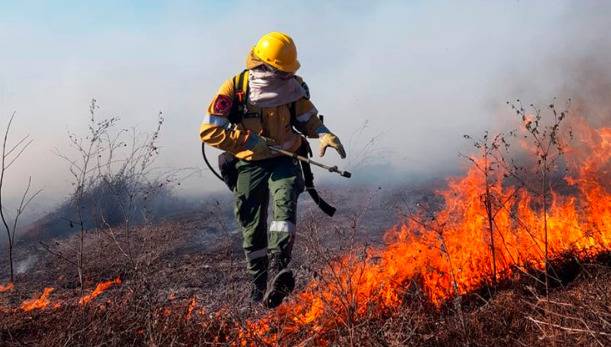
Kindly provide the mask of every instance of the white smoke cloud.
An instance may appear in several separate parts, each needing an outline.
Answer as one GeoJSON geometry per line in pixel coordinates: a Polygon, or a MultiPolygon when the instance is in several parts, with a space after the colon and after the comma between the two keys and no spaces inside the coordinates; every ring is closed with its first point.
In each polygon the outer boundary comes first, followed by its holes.
{"type": "MultiPolygon", "coordinates": [[[[247,51],[262,33],[277,29],[292,34],[298,45],[302,68],[299,72],[310,86],[314,103],[326,117],[326,122],[348,145],[349,161],[343,163],[333,154],[323,161],[341,163],[353,170],[355,179],[399,179],[440,174],[458,165],[457,151],[464,146],[461,135],[501,125],[499,115],[506,111],[504,101],[513,97],[532,97],[534,102],[546,102],[575,78],[565,66],[594,57],[609,57],[610,3],[570,1],[442,2],[255,2],[205,3],[188,1],[131,5],[127,7],[104,5],[90,7],[12,10],[0,24],[0,40],[3,44],[0,60],[0,114],[5,121],[12,110],[18,111],[14,134],[29,133],[36,141],[10,174],[9,194],[17,195],[24,180],[31,175],[36,186],[46,189],[43,199],[54,202],[63,199],[70,187],[66,163],[54,156],[53,149],[67,149],[66,130],[80,131],[85,127],[89,99],[94,96],[102,107],[100,115],[119,115],[125,127],[153,128],[157,111],[163,111],[167,119],[161,138],[160,168],[202,167],[197,132],[205,107],[223,80],[242,70],[247,51]]],[[[225,188],[206,171],[182,184],[181,193],[196,195],[225,188]]],[[[321,173],[318,177],[337,184],[344,179],[321,173]]]]}
{"type": "Polygon", "coordinates": [[[22,260],[16,262],[15,267],[15,272],[16,274],[20,274],[25,273],[30,270],[32,266],[36,263],[37,259],[37,257],[33,255],[29,255],[28,257],[22,260]]]}

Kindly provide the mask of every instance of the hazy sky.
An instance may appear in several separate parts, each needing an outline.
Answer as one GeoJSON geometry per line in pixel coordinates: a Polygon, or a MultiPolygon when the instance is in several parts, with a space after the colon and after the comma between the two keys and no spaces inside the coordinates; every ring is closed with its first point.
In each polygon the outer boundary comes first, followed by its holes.
{"type": "MultiPolygon", "coordinates": [[[[82,131],[87,119],[89,99],[95,97],[101,107],[100,115],[119,115],[123,127],[153,128],[157,111],[163,111],[167,121],[161,136],[161,156],[157,166],[163,168],[202,167],[198,131],[204,110],[222,81],[243,69],[246,52],[267,31],[283,31],[292,35],[297,42],[302,75],[310,86],[313,101],[326,117],[326,124],[346,143],[349,159],[341,164],[354,171],[355,179],[389,177],[404,179],[419,175],[437,174],[457,165],[457,152],[465,148],[462,133],[478,134],[482,129],[498,127],[506,113],[505,101],[516,96],[545,104],[574,78],[569,67],[610,57],[611,2],[597,1],[382,1],[65,1],[1,1],[0,6],[0,120],[4,124],[12,111],[18,111],[13,134],[30,134],[36,141],[9,175],[8,193],[14,195],[27,176],[32,175],[35,186],[45,190],[42,201],[56,201],[64,197],[69,187],[66,164],[52,153],[67,149],[67,130],[82,131]],[[363,150],[373,137],[373,146],[363,150]]],[[[181,192],[195,195],[224,188],[212,175],[205,171],[182,185],[181,192]]],[[[319,172],[319,178],[338,181],[343,179],[319,172]]],[[[334,152],[325,161],[339,161],[334,152]]]]}

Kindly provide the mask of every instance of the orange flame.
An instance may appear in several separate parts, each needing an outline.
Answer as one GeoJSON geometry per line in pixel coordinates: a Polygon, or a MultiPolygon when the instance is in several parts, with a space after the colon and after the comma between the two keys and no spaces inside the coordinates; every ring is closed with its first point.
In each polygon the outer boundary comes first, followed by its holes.
{"type": "Polygon", "coordinates": [[[14,284],[11,282],[9,282],[5,285],[0,284],[0,293],[12,290],[13,288],[14,290],[14,284]]]}
{"type": "Polygon", "coordinates": [[[187,311],[185,316],[185,320],[190,320],[192,316],[193,311],[196,307],[197,305],[197,301],[195,297],[193,297],[190,302],[189,307],[188,305],[187,311]]]}
{"type": "Polygon", "coordinates": [[[24,311],[31,311],[35,309],[42,309],[47,307],[50,303],[49,296],[54,290],[54,288],[45,288],[39,298],[35,299],[25,300],[21,305],[21,309],[24,311]]]}
{"type": "Polygon", "coordinates": [[[98,296],[100,295],[114,285],[119,285],[122,283],[121,279],[118,277],[113,280],[106,281],[98,283],[95,289],[89,294],[84,296],[79,300],[79,304],[84,305],[88,303],[98,296]]]}
{"type": "Polygon", "coordinates": [[[450,298],[471,292],[492,280],[493,266],[493,253],[497,280],[509,279],[528,268],[545,269],[544,245],[545,235],[544,222],[546,218],[549,258],[554,259],[568,252],[581,259],[611,250],[611,195],[609,191],[609,160],[611,156],[611,128],[591,129],[584,120],[578,120],[573,124],[580,150],[566,153],[576,178],[565,177],[566,182],[577,187],[578,193],[567,195],[552,190],[548,212],[545,219],[540,206],[541,197],[522,188],[515,187],[504,181],[503,170],[497,170],[491,191],[502,202],[495,212],[493,228],[494,246],[492,248],[486,209],[482,201],[486,183],[485,176],[473,165],[462,178],[450,178],[446,190],[437,192],[445,201],[444,207],[431,217],[421,216],[408,220],[388,231],[385,236],[386,249],[369,249],[361,255],[350,253],[328,267],[321,278],[309,283],[305,290],[260,320],[247,323],[248,328],[239,333],[244,340],[252,340],[248,334],[255,334],[257,339],[272,344],[291,334],[303,331],[315,336],[339,324],[341,320],[358,318],[369,312],[382,312],[401,304],[405,294],[412,284],[416,284],[434,305],[440,305],[450,298]]]}

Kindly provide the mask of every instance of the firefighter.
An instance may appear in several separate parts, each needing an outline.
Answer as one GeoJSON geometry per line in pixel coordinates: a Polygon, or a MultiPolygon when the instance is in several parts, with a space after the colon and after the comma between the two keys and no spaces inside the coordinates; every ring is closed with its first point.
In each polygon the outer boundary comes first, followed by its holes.
{"type": "Polygon", "coordinates": [[[302,135],[320,140],[320,157],[328,147],[334,148],[342,159],[347,155],[340,141],[320,120],[317,109],[310,100],[307,85],[294,73],[300,68],[296,46],[289,35],[278,32],[271,32],[262,36],[247,55],[246,70],[223,83],[209,105],[208,110],[200,129],[200,137],[204,143],[232,154],[237,159],[233,166],[237,180],[233,189],[235,197],[235,214],[242,231],[244,250],[247,262],[247,269],[252,277],[251,299],[268,307],[275,307],[294,289],[294,274],[287,268],[291,258],[291,253],[297,230],[297,200],[304,187],[303,177],[299,163],[294,159],[274,152],[268,146],[273,145],[292,152],[297,151],[305,140],[302,135]],[[268,226],[268,208],[271,194],[272,218],[268,226]]]}

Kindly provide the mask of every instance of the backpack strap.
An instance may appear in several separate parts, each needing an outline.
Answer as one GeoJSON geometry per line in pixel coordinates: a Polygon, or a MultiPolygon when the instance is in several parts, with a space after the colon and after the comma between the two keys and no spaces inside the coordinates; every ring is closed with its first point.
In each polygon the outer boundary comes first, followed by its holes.
{"type": "Polygon", "coordinates": [[[234,90],[237,90],[240,95],[243,95],[244,99],[243,100],[245,103],[245,98],[247,95],[249,90],[248,86],[249,70],[245,69],[240,74],[236,76],[237,78],[237,84],[238,85],[234,84],[234,90]]]}
{"type": "MultiPolygon", "coordinates": [[[[335,214],[336,208],[330,205],[321,197],[319,195],[314,185],[314,175],[313,175],[310,163],[306,161],[300,161],[306,190],[317,206],[326,214],[331,217],[335,214]]],[[[297,151],[298,154],[306,158],[312,157],[312,150],[306,138],[302,134],[301,145],[297,151]]],[[[296,108],[297,101],[294,101],[289,105],[289,109],[291,117],[291,126],[295,126],[297,117],[296,108]]],[[[309,98],[309,91],[306,89],[307,93],[307,98],[309,98]]],[[[305,88],[308,88],[306,84],[305,88]]]]}
{"type": "Polygon", "coordinates": [[[247,102],[249,89],[248,85],[248,76],[249,70],[246,69],[233,77],[233,100],[232,107],[230,113],[228,117],[229,121],[233,124],[237,124],[241,122],[245,111],[247,102]]]}
{"type": "Polygon", "coordinates": [[[294,126],[296,123],[296,117],[297,119],[296,111],[296,107],[297,101],[293,101],[289,106],[290,116],[290,122],[291,126],[294,126]]]}
{"type": "MultiPolygon", "coordinates": [[[[314,177],[312,172],[310,163],[306,161],[301,161],[300,163],[302,170],[305,186],[306,191],[307,191],[312,199],[319,208],[326,214],[331,217],[335,214],[336,208],[328,204],[318,193],[314,186],[314,177]]],[[[296,153],[302,156],[308,158],[312,156],[312,152],[308,142],[305,138],[304,138],[300,147],[296,153]]]]}
{"type": "MultiPolygon", "coordinates": [[[[297,116],[296,107],[297,101],[295,101],[289,105],[290,117],[291,115],[290,122],[291,126],[295,127],[297,116]]],[[[310,94],[309,89],[306,83],[301,79],[296,76],[292,77],[294,78],[299,82],[300,80],[300,83],[305,92],[304,98],[308,100],[310,99],[310,94]]]]}

